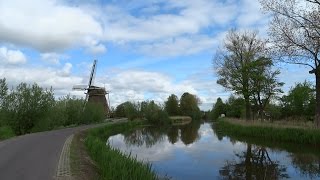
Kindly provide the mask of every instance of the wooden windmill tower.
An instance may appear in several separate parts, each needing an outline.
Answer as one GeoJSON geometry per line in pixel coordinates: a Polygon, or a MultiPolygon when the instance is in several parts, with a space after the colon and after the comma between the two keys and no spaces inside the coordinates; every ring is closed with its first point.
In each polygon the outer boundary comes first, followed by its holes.
{"type": "Polygon", "coordinates": [[[87,86],[85,85],[77,85],[73,86],[73,90],[84,91],[85,91],[86,96],[84,106],[84,109],[87,103],[87,102],[92,103],[98,104],[102,106],[104,108],[106,116],[109,114],[109,92],[103,87],[94,86],[93,84],[95,76],[97,63],[97,60],[94,60],[92,68],[90,75],[89,82],[87,86]],[[107,99],[106,97],[107,94],[107,99]]]}

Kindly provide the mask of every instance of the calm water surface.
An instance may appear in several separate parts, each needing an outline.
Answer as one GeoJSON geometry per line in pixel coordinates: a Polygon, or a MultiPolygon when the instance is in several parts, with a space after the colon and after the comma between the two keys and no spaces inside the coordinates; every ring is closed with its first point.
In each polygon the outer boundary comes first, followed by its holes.
{"type": "Polygon", "coordinates": [[[291,144],[280,144],[276,145],[271,143],[265,142],[258,143],[259,145],[243,141],[239,141],[225,136],[217,131],[215,125],[210,123],[205,123],[194,122],[184,126],[177,126],[166,129],[161,129],[153,127],[146,127],[124,134],[120,134],[112,136],[108,139],[108,143],[126,153],[130,153],[137,156],[138,159],[152,163],[154,170],[160,175],[182,180],[195,179],[262,179],[320,179],[320,150],[315,147],[308,147],[291,144]]]}

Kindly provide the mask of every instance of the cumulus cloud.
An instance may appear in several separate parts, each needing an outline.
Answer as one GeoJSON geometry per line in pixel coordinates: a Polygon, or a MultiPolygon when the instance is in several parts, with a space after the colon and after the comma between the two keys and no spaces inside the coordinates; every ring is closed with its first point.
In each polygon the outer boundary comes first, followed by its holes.
{"type": "Polygon", "coordinates": [[[72,64],[70,63],[65,63],[64,67],[59,71],[59,75],[61,75],[63,77],[68,77],[70,75],[72,67],[72,64]]]}
{"type": "Polygon", "coordinates": [[[158,57],[165,56],[169,56],[188,55],[198,53],[205,50],[212,49],[213,49],[214,46],[218,44],[218,41],[212,37],[204,36],[195,36],[191,37],[180,37],[163,40],[152,43],[148,43],[144,44],[139,47],[139,51],[145,54],[158,57]]]}
{"type": "Polygon", "coordinates": [[[67,55],[60,54],[52,52],[50,53],[41,53],[40,56],[42,60],[51,64],[55,64],[56,65],[60,64],[60,60],[65,59],[69,58],[68,57],[67,55]]]}
{"type": "Polygon", "coordinates": [[[0,47],[0,62],[1,62],[5,64],[22,64],[26,63],[27,59],[23,53],[21,51],[17,50],[11,50],[6,47],[0,47]]]}
{"type": "MultiPolygon", "coordinates": [[[[209,0],[185,1],[167,1],[163,0],[145,1],[140,0],[97,3],[83,1],[68,3],[68,1],[58,0],[31,0],[27,2],[22,2],[18,0],[0,1],[0,42],[7,42],[28,47],[32,47],[44,53],[62,51],[69,48],[78,47],[84,47],[87,52],[95,54],[105,53],[107,49],[105,44],[110,42],[121,45],[125,44],[128,46],[139,49],[139,53],[150,55],[150,51],[157,52],[152,55],[171,56],[176,56],[200,52],[213,47],[214,36],[218,36],[219,32],[213,31],[211,29],[219,29],[219,31],[226,31],[226,27],[233,25],[235,19],[238,26],[251,28],[255,25],[261,25],[265,18],[260,11],[260,6],[258,1],[243,0],[239,2],[234,0],[227,1],[209,0]],[[196,43],[190,50],[191,42],[196,43]],[[183,48],[188,49],[186,53],[183,48]]],[[[254,26],[259,28],[262,26],[254,26]]]]}
{"type": "MultiPolygon", "coordinates": [[[[106,13],[101,17],[106,25],[105,34],[105,39],[117,42],[136,41],[147,41],[178,36],[185,34],[195,34],[199,33],[201,29],[228,23],[234,18],[236,7],[233,3],[223,3],[218,1],[204,0],[200,0],[196,1],[165,1],[165,6],[161,8],[164,13],[154,14],[146,17],[144,16],[135,16],[129,11],[120,7],[112,5],[105,7],[103,11],[106,13]]],[[[145,7],[140,10],[144,11],[146,7],[145,7]]]]}
{"type": "Polygon", "coordinates": [[[66,49],[75,46],[82,46],[86,47],[92,45],[87,43],[87,39],[92,39],[97,40],[102,36],[103,30],[100,23],[90,15],[88,13],[77,7],[67,6],[54,0],[35,0],[27,1],[12,0],[8,1],[0,1],[0,41],[7,42],[34,48],[42,52],[52,52],[66,49]]]}
{"type": "MultiPolygon", "coordinates": [[[[50,68],[31,67],[11,66],[5,66],[0,68],[0,78],[6,78],[9,86],[16,87],[19,83],[24,82],[30,84],[36,83],[41,86],[45,88],[50,88],[52,87],[55,91],[55,95],[60,96],[66,95],[71,92],[72,86],[76,84],[80,84],[84,81],[82,77],[72,75],[66,76],[58,69],[50,68]]],[[[71,64],[67,63],[63,69],[68,71],[71,64]]],[[[74,94],[80,94],[79,92],[74,94]]]]}

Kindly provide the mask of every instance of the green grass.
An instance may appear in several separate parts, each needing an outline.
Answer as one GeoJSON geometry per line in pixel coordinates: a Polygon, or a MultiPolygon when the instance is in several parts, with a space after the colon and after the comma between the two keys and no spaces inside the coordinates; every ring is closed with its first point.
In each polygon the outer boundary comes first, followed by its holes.
{"type": "Polygon", "coordinates": [[[109,125],[89,130],[89,132],[85,142],[88,152],[90,156],[96,163],[98,167],[101,179],[116,180],[125,180],[129,179],[134,180],[151,180],[158,179],[157,175],[152,169],[151,164],[143,162],[137,160],[137,158],[123,153],[119,150],[111,147],[110,145],[106,144],[108,137],[114,135],[118,133],[127,131],[131,129],[131,130],[140,125],[142,123],[128,122],[129,123],[115,124],[109,125]]]}
{"type": "Polygon", "coordinates": [[[265,125],[267,126],[260,125],[256,125],[249,123],[247,124],[243,122],[241,123],[223,119],[217,122],[218,129],[229,136],[238,137],[247,137],[254,138],[258,139],[262,141],[285,142],[294,143],[314,145],[319,146],[320,144],[320,129],[311,129],[288,127],[273,126],[265,125]]]}
{"type": "Polygon", "coordinates": [[[9,138],[16,136],[12,129],[8,126],[4,126],[0,127],[0,140],[8,139],[9,138]]]}

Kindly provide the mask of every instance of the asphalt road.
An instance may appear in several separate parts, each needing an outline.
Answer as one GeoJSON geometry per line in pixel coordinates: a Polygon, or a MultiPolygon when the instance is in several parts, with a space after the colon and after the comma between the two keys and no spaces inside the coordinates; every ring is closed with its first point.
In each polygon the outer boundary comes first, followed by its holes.
{"type": "Polygon", "coordinates": [[[65,141],[69,136],[77,131],[97,126],[100,125],[88,125],[79,127],[50,131],[24,135],[0,142],[0,180],[49,180],[53,179],[56,173],[58,163],[61,151],[65,141]]]}

